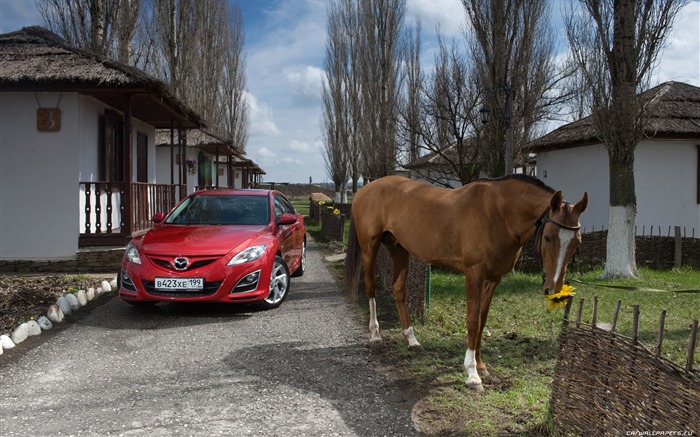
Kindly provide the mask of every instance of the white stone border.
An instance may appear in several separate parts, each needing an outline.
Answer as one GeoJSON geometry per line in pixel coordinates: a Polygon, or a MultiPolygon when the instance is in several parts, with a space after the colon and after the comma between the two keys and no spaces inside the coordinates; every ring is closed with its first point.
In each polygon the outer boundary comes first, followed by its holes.
{"type": "Polygon", "coordinates": [[[24,341],[30,336],[40,335],[44,331],[51,329],[54,323],[60,323],[64,321],[65,316],[77,311],[82,307],[104,294],[117,289],[116,277],[110,281],[103,280],[98,288],[91,287],[86,290],[80,290],[75,293],[68,293],[58,298],[56,302],[49,307],[46,314],[41,316],[36,320],[32,320],[23,323],[16,327],[14,331],[9,335],[0,335],[0,355],[2,355],[4,350],[11,349],[24,341]]]}

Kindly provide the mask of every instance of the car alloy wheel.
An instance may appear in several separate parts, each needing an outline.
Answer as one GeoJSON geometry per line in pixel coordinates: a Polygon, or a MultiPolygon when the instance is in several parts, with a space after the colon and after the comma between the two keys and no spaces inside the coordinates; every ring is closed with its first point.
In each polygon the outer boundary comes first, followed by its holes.
{"type": "Polygon", "coordinates": [[[289,289],[289,274],[288,269],[282,257],[276,256],[273,265],[270,280],[269,293],[268,297],[263,300],[263,307],[269,309],[278,307],[283,301],[285,299],[289,289]]]}

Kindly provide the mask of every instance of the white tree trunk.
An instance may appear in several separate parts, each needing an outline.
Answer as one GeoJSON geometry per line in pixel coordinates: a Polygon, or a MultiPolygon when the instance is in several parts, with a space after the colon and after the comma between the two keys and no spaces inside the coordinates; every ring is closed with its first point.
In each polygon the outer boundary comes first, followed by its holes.
{"type": "Polygon", "coordinates": [[[335,191],[334,202],[335,204],[341,203],[342,199],[342,193],[339,191],[335,191]]]}
{"type": "Polygon", "coordinates": [[[636,208],[633,206],[610,206],[609,227],[607,238],[606,251],[606,262],[603,277],[607,278],[616,277],[636,277],[637,274],[635,256],[635,238],[636,208]]]}

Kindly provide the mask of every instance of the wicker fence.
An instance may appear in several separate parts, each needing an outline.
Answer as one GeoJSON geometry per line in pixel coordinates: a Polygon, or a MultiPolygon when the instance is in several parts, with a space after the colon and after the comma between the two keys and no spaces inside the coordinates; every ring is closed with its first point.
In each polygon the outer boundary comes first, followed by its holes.
{"type": "Polygon", "coordinates": [[[593,319],[590,325],[580,323],[583,302],[581,298],[575,322],[565,319],[560,336],[551,397],[551,409],[557,434],[564,436],[601,435],[696,435],[700,430],[700,373],[693,367],[698,321],[694,319],[689,340],[687,364],[684,368],[661,357],[665,313],[660,318],[658,342],[654,353],[637,340],[639,307],[633,306],[633,325],[631,338],[615,332],[615,323],[620,306],[619,302],[611,324],[605,330],[599,329],[595,318],[597,302],[594,301],[593,319]],[[637,432],[656,432],[659,434],[633,434],[637,432]],[[661,432],[676,432],[679,434],[661,434],[661,432]]]}
{"type": "MultiPolygon", "coordinates": [[[[656,235],[636,236],[635,251],[637,267],[648,267],[658,269],[667,269],[677,266],[688,266],[700,269],[700,238],[683,236],[678,232],[671,232],[665,235],[656,235]]],[[[605,261],[606,251],[607,230],[602,231],[590,232],[582,234],[582,242],[575,256],[575,264],[582,269],[603,265],[605,261]]],[[[538,259],[535,257],[533,249],[529,246],[524,248],[516,269],[527,272],[537,272],[541,270],[538,259]]]]}
{"type": "MultiPolygon", "coordinates": [[[[309,217],[314,220],[320,221],[322,237],[330,241],[344,241],[345,222],[347,218],[351,216],[351,204],[332,204],[318,202],[311,200],[309,210],[309,217]]],[[[413,320],[423,321],[425,309],[428,265],[411,255],[409,262],[409,274],[407,281],[406,302],[413,320]]],[[[379,286],[386,290],[391,290],[391,285],[393,281],[393,263],[387,249],[381,246],[377,257],[376,270],[379,286]]],[[[385,309],[392,312],[391,308],[385,309]]]]}

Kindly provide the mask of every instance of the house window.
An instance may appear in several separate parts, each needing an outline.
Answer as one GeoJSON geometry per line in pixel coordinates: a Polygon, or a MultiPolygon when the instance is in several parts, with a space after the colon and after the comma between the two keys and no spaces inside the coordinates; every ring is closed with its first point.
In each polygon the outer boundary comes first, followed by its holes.
{"type": "Polygon", "coordinates": [[[124,156],[123,133],[123,121],[121,115],[113,111],[106,111],[103,117],[104,122],[103,124],[104,128],[101,137],[101,153],[100,155],[101,171],[100,180],[110,182],[122,182],[125,180],[124,175],[124,156]]]}

